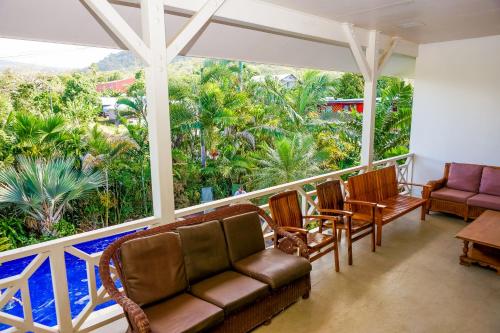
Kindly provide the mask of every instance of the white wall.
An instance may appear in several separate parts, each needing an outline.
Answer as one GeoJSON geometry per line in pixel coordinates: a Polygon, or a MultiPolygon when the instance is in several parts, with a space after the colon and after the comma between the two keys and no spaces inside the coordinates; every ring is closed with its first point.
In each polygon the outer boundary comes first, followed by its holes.
{"type": "Polygon", "coordinates": [[[450,161],[500,165],[500,36],[487,37],[440,43],[420,45],[416,66],[414,104],[410,150],[416,154],[414,173],[414,182],[424,182],[442,177],[444,162],[450,161]]]}

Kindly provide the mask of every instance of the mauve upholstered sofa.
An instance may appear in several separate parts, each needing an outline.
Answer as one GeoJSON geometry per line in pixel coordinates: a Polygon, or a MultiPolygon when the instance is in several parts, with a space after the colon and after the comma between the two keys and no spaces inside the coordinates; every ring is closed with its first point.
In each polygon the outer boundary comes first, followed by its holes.
{"type": "Polygon", "coordinates": [[[302,297],[307,299],[311,288],[310,277],[311,265],[307,258],[307,248],[299,238],[283,231],[281,237],[290,237],[290,242],[296,245],[287,252],[283,249],[266,249],[260,222],[261,218],[272,224],[271,218],[260,208],[249,204],[242,204],[222,208],[181,221],[134,233],[118,239],[105,250],[100,260],[99,271],[104,286],[114,300],[123,307],[129,326],[129,332],[138,333],[224,332],[232,333],[247,332],[266,322],[302,297]],[[119,290],[113,280],[113,265],[125,290],[119,290]],[[291,255],[298,248],[301,256],[291,255]]]}
{"type": "Polygon", "coordinates": [[[470,218],[476,218],[487,209],[500,211],[500,167],[460,163],[446,163],[443,178],[428,182],[429,187],[424,189],[423,197],[428,199],[427,212],[432,211],[446,212],[460,216],[466,221],[470,218]]]}

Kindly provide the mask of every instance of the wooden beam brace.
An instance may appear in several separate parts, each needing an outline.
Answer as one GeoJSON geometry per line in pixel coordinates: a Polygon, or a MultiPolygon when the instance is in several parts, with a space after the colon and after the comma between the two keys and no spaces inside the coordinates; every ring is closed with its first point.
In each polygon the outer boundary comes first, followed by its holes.
{"type": "Polygon", "coordinates": [[[379,76],[385,65],[393,53],[401,38],[397,37],[393,37],[388,47],[383,53],[380,58],[378,62],[377,69],[377,76],[379,76]]]}
{"type": "Polygon", "coordinates": [[[348,23],[344,23],[343,26],[349,45],[357,64],[359,69],[363,76],[366,81],[372,81],[372,68],[370,68],[365,55],[359,42],[356,37],[353,25],[348,23]]]}
{"type": "Polygon", "coordinates": [[[151,61],[151,52],[144,42],[114,8],[107,0],[83,0],[89,7],[104,23],[112,32],[129,50],[134,52],[144,63],[145,65],[149,65],[151,61]]]}
{"type": "Polygon", "coordinates": [[[192,16],[190,20],[180,32],[176,36],[168,46],[167,49],[167,63],[170,63],[191,41],[207,23],[224,2],[226,0],[207,0],[204,6],[196,14],[192,16]]]}

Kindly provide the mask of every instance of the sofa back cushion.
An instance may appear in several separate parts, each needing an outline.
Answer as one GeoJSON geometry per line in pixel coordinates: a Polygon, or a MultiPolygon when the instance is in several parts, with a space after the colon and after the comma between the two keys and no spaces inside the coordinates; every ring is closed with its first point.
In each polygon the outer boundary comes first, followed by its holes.
{"type": "Polygon", "coordinates": [[[123,284],[128,297],[141,306],[158,301],[178,293],[186,289],[188,285],[185,270],[182,250],[179,235],[172,232],[168,232],[151,236],[138,238],[127,241],[122,244],[120,248],[121,260],[122,264],[123,284]]]}
{"type": "Polygon", "coordinates": [[[500,196],[500,168],[488,167],[484,167],[483,169],[480,188],[479,191],[481,193],[493,195],[500,196]]]}
{"type": "Polygon", "coordinates": [[[179,227],[177,230],[180,234],[186,267],[187,276],[189,281],[193,283],[226,270],[230,267],[223,230],[219,221],[212,221],[190,226],[179,227]]]}
{"type": "Polygon", "coordinates": [[[459,163],[451,163],[449,171],[447,183],[447,187],[458,190],[478,193],[480,184],[483,167],[482,165],[469,164],[459,163]]]}
{"type": "Polygon", "coordinates": [[[222,222],[228,248],[228,252],[231,263],[233,263],[265,249],[264,239],[260,223],[260,219],[257,212],[251,212],[223,219],[222,222]]]}

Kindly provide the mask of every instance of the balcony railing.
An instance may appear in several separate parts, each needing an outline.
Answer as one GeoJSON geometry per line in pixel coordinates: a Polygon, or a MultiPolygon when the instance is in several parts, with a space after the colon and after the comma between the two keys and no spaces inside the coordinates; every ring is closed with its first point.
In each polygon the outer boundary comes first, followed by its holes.
{"type": "MultiPolygon", "coordinates": [[[[135,221],[21,248],[0,253],[0,264],[7,265],[13,261],[24,261],[25,268],[13,269],[11,274],[0,279],[0,330],[7,332],[31,331],[44,333],[53,332],[88,332],[105,325],[123,316],[121,308],[109,302],[110,299],[98,279],[96,270],[102,251],[87,245],[91,242],[99,243],[101,248],[121,234],[155,226],[161,223],[158,218],[150,217],[135,221]],[[45,318],[41,320],[35,319],[34,315],[39,309],[33,300],[35,294],[51,287],[33,282],[33,275],[40,269],[45,270],[53,291],[53,303],[41,305],[53,309],[52,324],[45,318]],[[82,290],[74,291],[72,285],[73,273],[67,263],[79,266],[85,276],[87,295],[82,290]],[[70,299],[70,293],[82,296],[77,307],[70,299]],[[17,306],[17,312],[11,310],[17,306]]],[[[337,179],[365,172],[368,166],[358,166],[259,190],[233,197],[214,201],[175,211],[175,217],[179,218],[219,207],[242,202],[257,201],[279,192],[290,189],[297,190],[300,196],[301,207],[304,214],[313,214],[317,208],[314,186],[320,182],[330,179],[337,179]]],[[[411,182],[414,155],[411,153],[375,162],[373,168],[396,165],[398,177],[401,182],[411,182]]],[[[265,223],[262,227],[265,238],[269,239],[273,236],[269,227],[265,223]]],[[[412,191],[408,186],[402,189],[406,192],[412,191]]],[[[266,204],[260,207],[267,210],[266,204]]],[[[115,273],[114,279],[119,280],[115,273]]]]}

